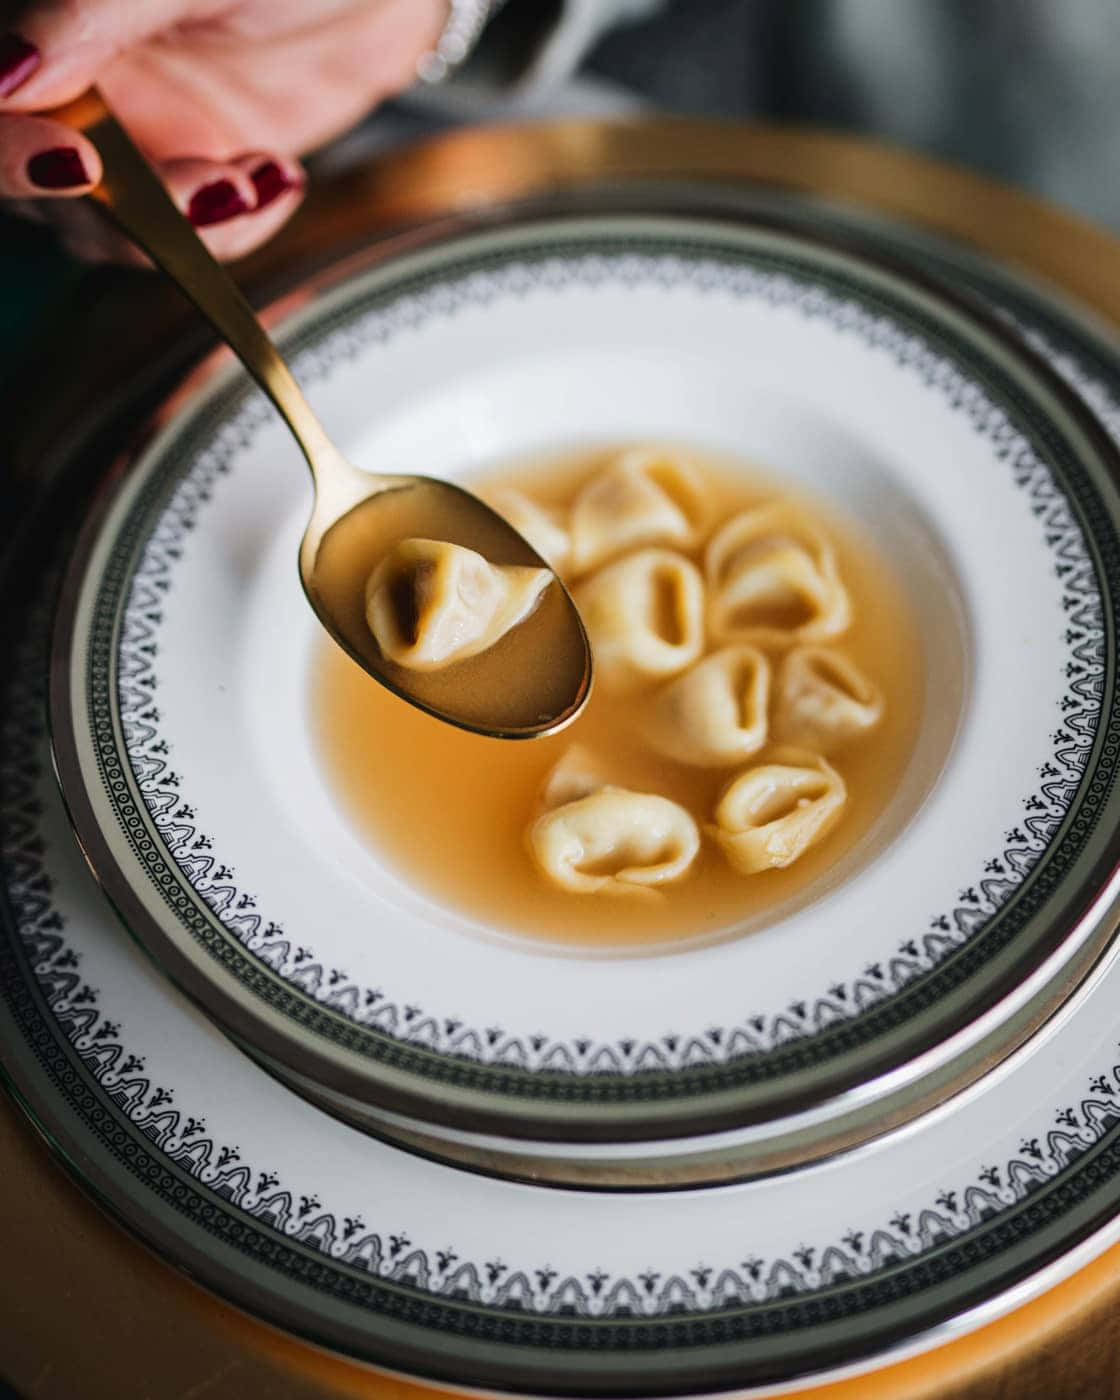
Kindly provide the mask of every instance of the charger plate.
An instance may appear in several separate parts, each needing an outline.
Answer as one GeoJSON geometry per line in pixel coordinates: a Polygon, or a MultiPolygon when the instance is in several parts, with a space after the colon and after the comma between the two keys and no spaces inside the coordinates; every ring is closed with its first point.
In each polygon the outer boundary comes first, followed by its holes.
{"type": "Polygon", "coordinates": [[[869,526],[913,596],[930,679],[922,737],[907,776],[875,831],[831,875],[829,886],[764,926],[653,957],[558,956],[433,904],[353,834],[322,774],[307,697],[318,628],[301,598],[292,561],[308,503],[302,464],[262,398],[234,371],[217,378],[147,447],[86,532],[68,576],[59,616],[52,715],[58,771],[85,854],[133,934],[222,1027],[306,1092],[391,1136],[434,1124],[446,1155],[469,1158],[461,1133],[498,1135],[488,1166],[556,1179],[628,1184],[684,1137],[703,1137],[672,1180],[695,1181],[815,1158],[914,1114],[1009,1052],[1059,1004],[1104,946],[1120,843],[1113,612],[1120,585],[1116,447],[1065,383],[998,317],[841,239],[756,212],[749,218],[605,214],[521,220],[404,249],[347,278],[284,328],[282,339],[334,437],[359,464],[463,474],[480,464],[559,446],[646,435],[732,452],[823,493],[869,526]],[[528,1166],[508,1143],[654,1143],[636,1165],[602,1167],[589,1149],[531,1148],[528,1166]]]}
{"type": "MultiPolygon", "coordinates": [[[[865,1365],[953,1335],[1027,1297],[1113,1240],[1120,1193],[1120,1070],[1114,1013],[1117,967],[1106,957],[1045,1031],[988,1079],[926,1119],[860,1151],[785,1176],[706,1192],[640,1195],[539,1191],[418,1162],[319,1114],[244,1059],[130,945],[77,855],[49,772],[44,724],[47,605],[41,596],[45,535],[28,527],[23,550],[8,562],[0,839],[5,895],[1,971],[4,1065],[29,1110],[92,1191],[154,1246],[244,1307],[346,1354],[454,1383],[575,1394],[685,1393],[782,1382],[865,1365]],[[32,590],[41,603],[21,626],[32,590]]],[[[1115,429],[1120,378],[1114,359],[1076,320],[989,268],[923,240],[918,249],[1010,308],[1103,420],[1115,429]]],[[[907,239],[878,230],[865,236],[905,255],[907,239]]],[[[822,211],[800,208],[797,216],[815,225],[822,211]]]]}

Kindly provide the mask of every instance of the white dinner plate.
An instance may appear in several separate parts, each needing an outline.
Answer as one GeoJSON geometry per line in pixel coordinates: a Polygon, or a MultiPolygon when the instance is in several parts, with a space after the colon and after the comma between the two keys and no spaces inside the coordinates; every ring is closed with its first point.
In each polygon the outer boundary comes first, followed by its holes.
{"type": "MultiPolygon", "coordinates": [[[[251,1312],[356,1358],[461,1386],[556,1395],[678,1395],[794,1384],[871,1365],[977,1325],[1073,1269],[1120,1234],[1120,1058],[1116,1012],[1120,966],[1108,949],[1044,1028],[978,1083],[932,1112],[860,1149],[753,1181],[685,1192],[570,1191],[527,1186],[421,1160],[325,1115],[240,1054],[127,936],[78,852],[51,772],[45,714],[51,582],[43,576],[60,502],[27,524],[6,564],[0,774],[0,1035],[5,1071],[31,1114],[82,1179],[115,1213],[164,1254],[251,1312]]],[[[1069,319],[1002,276],[965,262],[966,275],[1017,316],[1111,432],[1120,431],[1120,365],[1069,319]]],[[[805,209],[796,214],[811,227],[823,216],[805,209]]]]}
{"type": "MultiPolygon", "coordinates": [[[[148,446],[87,532],[63,594],[52,718],[59,775],[87,857],[133,933],[222,1026],[282,1075],[382,1132],[433,1126],[454,1155],[465,1133],[532,1142],[661,1144],[644,1156],[735,1147],[736,1170],[749,1171],[761,1140],[801,1161],[922,1109],[930,1083],[958,1087],[1020,1041],[1065,996],[1100,948],[1118,853],[1112,615],[1119,588],[1115,446],[1061,380],[996,318],[842,243],[765,220],[606,216],[522,221],[399,253],[332,290],[285,327],[282,339],[330,432],[357,464],[464,476],[494,462],[619,439],[679,440],[758,464],[858,518],[893,565],[920,622],[928,683],[921,737],[905,777],[875,829],[802,901],[756,924],[643,957],[556,950],[437,904],[356,832],[325,775],[309,701],[318,625],[302,601],[293,560],[309,501],[304,466],[276,417],[239,371],[220,376],[148,446]]],[[[594,1152],[571,1146],[585,1180],[594,1152]]]]}

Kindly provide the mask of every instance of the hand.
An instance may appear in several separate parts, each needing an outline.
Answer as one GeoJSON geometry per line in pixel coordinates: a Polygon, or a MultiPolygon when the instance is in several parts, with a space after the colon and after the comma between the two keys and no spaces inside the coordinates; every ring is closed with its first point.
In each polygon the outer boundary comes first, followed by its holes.
{"type": "Polygon", "coordinates": [[[436,42],[447,14],[447,0],[39,0],[24,9],[16,31],[0,32],[0,199],[57,225],[69,247],[83,257],[134,260],[139,256],[74,196],[85,194],[100,177],[100,162],[93,145],[76,131],[37,113],[71,100],[95,82],[217,257],[238,258],[271,236],[300,202],[305,177],[296,157],[354,123],[379,101],[412,83],[417,59],[436,42]]]}

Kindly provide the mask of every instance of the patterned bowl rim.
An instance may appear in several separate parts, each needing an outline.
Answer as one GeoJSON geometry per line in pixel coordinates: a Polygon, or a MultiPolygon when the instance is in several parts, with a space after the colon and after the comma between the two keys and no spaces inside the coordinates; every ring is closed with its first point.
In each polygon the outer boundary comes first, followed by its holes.
{"type": "MultiPolygon", "coordinates": [[[[119,1128],[104,1090],[89,1092],[77,1071],[63,1069],[39,1035],[43,1020],[12,961],[21,997],[0,1007],[15,1033],[5,1041],[4,1068],[22,1104],[53,1148],[102,1205],[210,1287],[275,1324],[358,1357],[462,1388],[465,1373],[478,1385],[523,1393],[533,1388],[567,1394],[694,1394],[761,1384],[765,1393],[866,1372],[871,1355],[880,1366],[953,1339],[1030,1300],[1087,1262],[1117,1237],[1115,1153],[1106,1161],[1091,1153],[1059,1177],[1093,1170],[1097,1212],[1085,1213],[1079,1197],[1063,1194],[1060,1234],[1034,1198],[1025,1202],[1025,1229],[996,1270],[977,1282],[977,1254],[967,1249],[957,1255],[961,1282],[908,1321],[897,1318],[893,1301],[871,1337],[846,1331],[843,1347],[826,1360],[802,1351],[787,1357],[780,1376],[760,1369],[752,1353],[744,1352],[730,1370],[716,1369],[705,1352],[670,1376],[662,1350],[628,1352],[629,1376],[618,1372],[612,1383],[569,1365],[570,1353],[550,1344],[534,1369],[526,1363],[468,1365],[450,1329],[425,1335],[389,1320],[362,1333],[308,1300],[304,1281],[326,1263],[320,1256],[269,1240],[271,1262],[299,1264],[277,1279],[248,1259],[243,1242],[230,1233],[226,1203],[185,1174],[165,1193],[152,1168],[161,1156],[134,1127],[119,1128]],[[135,1150],[122,1157],[117,1139],[135,1150]]],[[[959,247],[950,257],[940,240],[911,229],[916,247],[952,271],[972,266],[971,281],[981,288],[1015,292],[1037,322],[1061,344],[1063,328],[1073,322],[1091,362],[1116,367],[1116,352],[1082,310],[959,247]]],[[[863,229],[872,242],[883,235],[878,219],[871,214],[863,229]]],[[[336,1297],[332,1307],[340,1314],[345,1305],[336,1297]]],[[[845,216],[858,227],[858,217],[849,210],[845,216]]]]}
{"type": "MultiPolygon", "coordinates": [[[[293,1036],[269,1013],[200,963],[192,948],[150,916],[106,840],[85,788],[73,715],[81,702],[71,683],[79,600],[102,526],[125,477],[126,461],[106,480],[75,548],[59,600],[52,658],[50,719],[55,762],[72,824],[91,868],[130,930],[179,986],[239,1042],[338,1095],[436,1125],[548,1142],[642,1141],[717,1133],[825,1103],[843,1108],[852,1092],[905,1083],[916,1113],[923,1102],[915,1080],[958,1050],[953,1038],[1007,998],[1041,967],[1080,952],[1083,972],[1111,941],[1113,928],[1099,918],[1120,868],[1120,830],[1073,886],[1067,879],[1062,886],[1063,911],[1021,949],[997,959],[984,958],[970,990],[953,1011],[917,1028],[911,1019],[900,1048],[887,1054],[873,1047],[853,1067],[826,1067],[808,1088],[792,1090],[788,1080],[690,1093],[686,1073],[677,1074],[677,1098],[581,1104],[539,1098],[535,1086],[497,1094],[483,1079],[471,1084],[477,1068],[446,1056],[450,1078],[433,1078],[433,1054],[395,1042],[388,1063],[377,1063],[322,1035],[293,1036]]],[[[637,223],[673,216],[717,237],[757,230],[780,237],[804,252],[834,255],[876,281],[893,283],[901,300],[917,298],[997,348],[1016,373],[1058,404],[1110,487],[1120,480],[1120,453],[1093,416],[1050,366],[983,302],[830,229],[826,235],[774,214],[683,214],[672,207],[631,216],[637,223]]],[[[451,219],[399,237],[339,266],[313,288],[322,295],[345,284],[360,267],[387,268],[390,282],[411,257],[437,251],[441,259],[507,228],[532,232],[545,224],[596,221],[585,212],[566,217],[549,211],[520,213],[507,222],[451,219]]],[[[1009,1020],[1007,1038],[982,1061],[964,1064],[945,1092],[956,1090],[1013,1049],[1070,994],[1071,986],[1055,977],[1050,1001],[1029,1027],[1009,1020]]],[[[301,308],[302,325],[289,350],[323,333],[313,305],[301,308]]],[[[1107,655],[1106,697],[1112,693],[1115,646],[1107,655]]],[[[518,1077],[501,1067],[506,1086],[518,1077]]]]}

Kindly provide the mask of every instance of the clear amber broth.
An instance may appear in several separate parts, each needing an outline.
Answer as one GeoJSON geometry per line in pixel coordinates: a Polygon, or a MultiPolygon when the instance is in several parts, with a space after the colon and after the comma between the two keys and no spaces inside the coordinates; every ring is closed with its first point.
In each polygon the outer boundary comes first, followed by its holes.
{"type": "MultiPolygon", "coordinates": [[[[490,928],[580,946],[642,948],[738,928],[751,928],[828,883],[839,862],[868,835],[899,786],[917,738],[925,690],[919,634],[906,591],[858,525],[801,491],[791,492],[757,470],[687,453],[703,472],[716,526],[743,508],[790,496],[832,542],[852,606],[852,624],[835,642],[883,692],[885,715],[878,728],[829,757],[848,785],[844,816],[828,836],[788,868],[747,876],[736,873],[708,837],[687,877],[657,897],[569,893],[552,886],[530,860],[525,840],[547,772],[573,743],[583,745],[608,762],[613,782],[640,791],[656,792],[683,804],[704,828],[724,787],[741,768],[713,770],[681,765],[654,752],[637,734],[633,714],[642,697],[615,698],[597,686],[584,713],[562,733],[532,742],[486,739],[448,727],[404,703],[366,676],[338,647],[326,640],[317,652],[312,682],[315,721],[326,771],[344,811],[378,854],[425,894],[490,928]]],[[[475,490],[511,486],[548,505],[564,506],[613,452],[579,453],[479,474],[470,483],[475,490]]],[[[683,552],[700,564],[702,549],[683,552]]]]}

